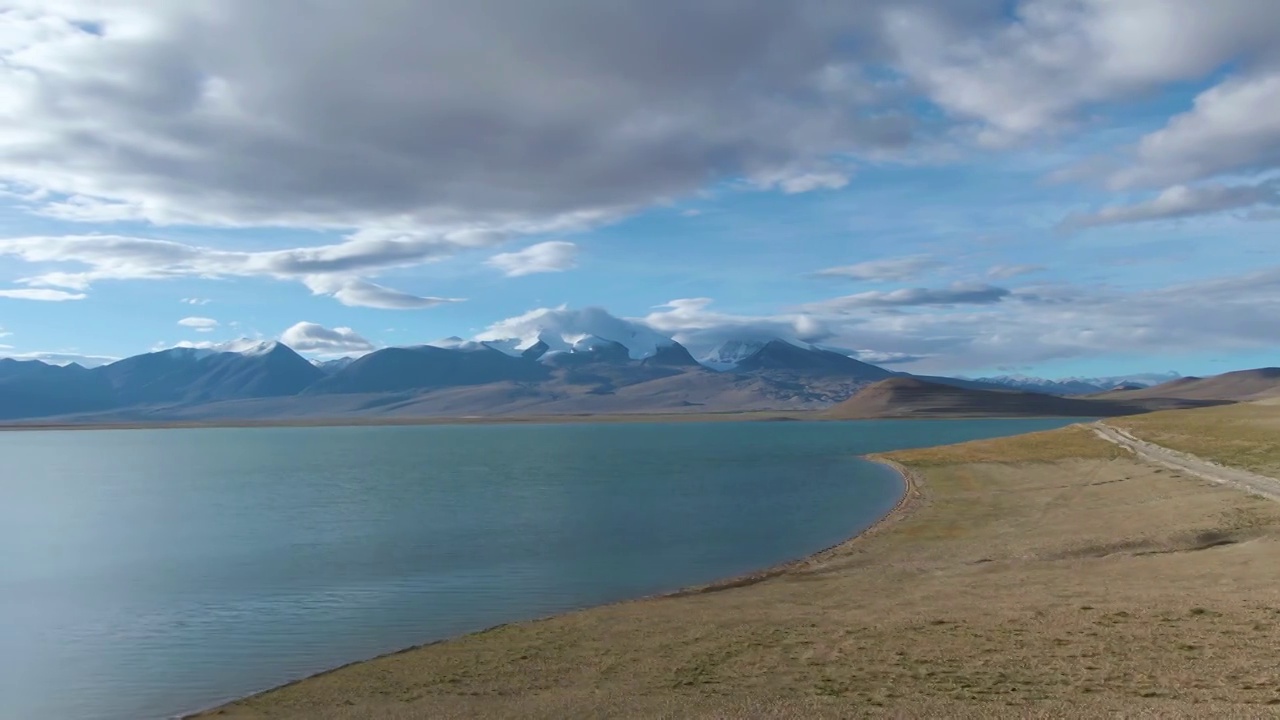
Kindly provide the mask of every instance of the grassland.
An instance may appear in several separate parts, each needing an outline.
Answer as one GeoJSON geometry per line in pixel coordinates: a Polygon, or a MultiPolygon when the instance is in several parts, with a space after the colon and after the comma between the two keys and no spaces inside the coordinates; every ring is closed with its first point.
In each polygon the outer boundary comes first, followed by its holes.
{"type": "Polygon", "coordinates": [[[1280,403],[1243,403],[1195,410],[1160,412],[1146,415],[1109,419],[1108,424],[1121,428],[1144,440],[1176,450],[1193,454],[1218,463],[1280,478],[1280,403]]]}
{"type": "Polygon", "coordinates": [[[1280,505],[1138,463],[1079,426],[1058,431],[891,455],[910,470],[914,483],[906,508],[870,533],[773,577],[729,589],[625,603],[494,630],[346,667],[219,709],[207,718],[689,717],[1075,717],[1118,713],[1126,717],[1274,717],[1280,710],[1280,647],[1274,642],[1280,627],[1280,505]]]}

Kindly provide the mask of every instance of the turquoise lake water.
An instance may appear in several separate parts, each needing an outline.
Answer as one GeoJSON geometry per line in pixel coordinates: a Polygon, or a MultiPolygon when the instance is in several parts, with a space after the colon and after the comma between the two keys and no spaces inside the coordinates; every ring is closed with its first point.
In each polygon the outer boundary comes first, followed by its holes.
{"type": "Polygon", "coordinates": [[[160,430],[0,433],[0,719],[125,720],[172,717],[348,662],[506,622],[685,587],[773,565],[829,547],[875,522],[898,502],[902,482],[889,469],[857,459],[863,453],[1014,434],[1066,425],[1068,420],[966,420],[683,424],[538,425],[160,430]]]}

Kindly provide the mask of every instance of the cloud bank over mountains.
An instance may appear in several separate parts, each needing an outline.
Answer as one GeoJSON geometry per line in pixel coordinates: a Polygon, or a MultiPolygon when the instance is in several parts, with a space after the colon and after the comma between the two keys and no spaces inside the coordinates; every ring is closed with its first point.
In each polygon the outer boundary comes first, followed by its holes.
{"type": "MultiPolygon", "coordinates": [[[[602,307],[536,309],[492,324],[472,337],[477,341],[496,342],[518,340],[529,346],[541,336],[563,339],[569,345],[587,336],[613,340],[648,354],[669,337],[701,359],[726,342],[755,342],[780,339],[834,349],[864,361],[913,372],[952,372],[1001,366],[1022,366],[1107,353],[1151,353],[1171,360],[1191,349],[1210,347],[1224,351],[1266,349],[1280,332],[1280,298],[1273,290],[1280,282],[1280,269],[1141,292],[1088,292],[1075,287],[1034,285],[1002,290],[996,302],[979,296],[964,302],[946,290],[936,290],[934,300],[947,303],[941,308],[907,302],[852,316],[839,306],[770,315],[743,315],[720,312],[709,298],[675,299],[637,317],[621,317],[602,307]]],[[[361,355],[381,347],[350,327],[330,328],[304,321],[285,330],[278,338],[300,352],[326,357],[361,355]]],[[[185,343],[189,347],[220,347],[218,342],[185,343]]],[[[422,344],[426,339],[399,344],[422,344]]]]}

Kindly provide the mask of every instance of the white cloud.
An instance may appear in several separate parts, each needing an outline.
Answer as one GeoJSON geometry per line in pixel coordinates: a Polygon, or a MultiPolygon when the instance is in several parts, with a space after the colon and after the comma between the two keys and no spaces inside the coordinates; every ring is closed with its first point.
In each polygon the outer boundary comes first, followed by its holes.
{"type": "Polygon", "coordinates": [[[45,288],[21,288],[17,289],[0,289],[0,298],[18,299],[35,301],[54,302],[74,301],[85,299],[88,295],[45,288]]]}
{"type": "Polygon", "coordinates": [[[774,171],[758,174],[753,179],[753,184],[760,188],[781,190],[785,194],[793,195],[822,190],[836,190],[846,187],[850,181],[850,174],[845,171],[828,169],[808,170],[799,170],[784,168],[774,171]]]}
{"type": "Polygon", "coordinates": [[[947,288],[905,288],[889,291],[869,291],[808,304],[802,308],[806,311],[819,314],[832,313],[838,314],[873,308],[892,308],[924,306],[978,305],[997,303],[1012,295],[1009,289],[979,283],[956,283],[947,288]]]}
{"type": "Polygon", "coordinates": [[[777,338],[810,342],[817,342],[829,337],[832,333],[825,323],[813,315],[802,313],[781,314],[769,316],[754,316],[738,315],[711,310],[712,300],[708,298],[673,299],[638,321],[669,335],[699,356],[729,340],[767,340],[777,338]]]}
{"type": "Polygon", "coordinates": [[[821,277],[832,277],[881,282],[886,281],[904,281],[914,279],[927,272],[943,267],[945,263],[931,255],[914,255],[902,257],[867,261],[850,265],[828,268],[814,274],[821,277]]]}
{"type": "MultiPolygon", "coordinates": [[[[569,0],[536,3],[370,0],[358,14],[340,0],[318,0],[307,7],[307,33],[297,33],[296,9],[256,0],[222,0],[213,14],[200,2],[68,0],[13,0],[0,50],[0,176],[47,194],[36,203],[46,213],[75,220],[145,219],[160,223],[347,228],[497,225],[583,213],[612,214],[693,191],[710,179],[750,176],[780,167],[809,166],[830,153],[899,147],[910,138],[910,123],[858,72],[831,74],[831,67],[862,61],[873,45],[849,40],[876,31],[878,1],[857,12],[813,0],[740,4],[662,0],[607,8],[569,0]],[[101,31],[86,32],[86,18],[101,31]],[[461,75],[440,68],[467,68],[461,75]]],[[[831,177],[792,185],[830,186],[831,177]]]]}
{"type": "MultiPolygon", "coordinates": [[[[81,266],[77,272],[53,271],[19,280],[26,285],[86,290],[99,280],[170,279],[184,277],[219,278],[242,276],[300,280],[315,294],[331,295],[345,305],[398,309],[431,307],[454,299],[418,296],[393,290],[353,275],[358,272],[370,272],[423,262],[458,248],[482,246],[495,241],[492,232],[460,231],[438,235],[386,235],[374,233],[359,233],[340,243],[316,247],[254,252],[221,250],[164,240],[108,235],[0,238],[0,255],[14,256],[32,263],[65,263],[81,266]]],[[[34,295],[57,293],[54,290],[13,290],[34,295]]],[[[59,299],[82,299],[84,294],[59,299]]]]}
{"type": "Polygon", "coordinates": [[[419,296],[392,289],[367,281],[358,279],[321,275],[304,277],[303,282],[315,294],[332,296],[344,305],[356,307],[366,307],[384,309],[424,309],[447,303],[461,302],[462,299],[419,296]]]}
{"type": "Polygon", "coordinates": [[[1061,225],[1066,229],[1080,229],[1090,227],[1182,218],[1265,205],[1280,206],[1280,180],[1271,180],[1260,184],[1243,186],[1209,185],[1191,187],[1179,185],[1166,189],[1151,200],[1131,205],[1108,207],[1093,213],[1079,213],[1068,216],[1061,225]]]}
{"type": "Polygon", "coordinates": [[[509,277],[515,277],[539,273],[560,272],[576,267],[578,248],[574,243],[562,241],[550,241],[533,245],[519,251],[494,255],[488,261],[489,265],[500,270],[509,277]]]}
{"type": "Polygon", "coordinates": [[[1221,175],[1271,170],[1280,167],[1280,70],[1229,78],[1200,94],[1191,110],[1172,118],[1165,127],[1142,138],[1135,149],[1132,158],[1125,158],[1124,166],[1111,174],[1110,183],[1114,188],[1163,187],[1171,184],[1193,182],[1221,175]]]}
{"type": "Polygon", "coordinates": [[[219,326],[219,322],[212,318],[192,316],[184,318],[178,321],[178,325],[195,330],[198,332],[211,332],[219,326]]]}
{"type": "Polygon", "coordinates": [[[372,343],[348,327],[327,328],[319,324],[303,321],[292,326],[281,334],[281,342],[299,352],[314,353],[324,355],[349,355],[362,354],[373,351],[375,347],[372,343]]]}
{"type": "Polygon", "coordinates": [[[204,298],[197,298],[193,297],[191,298],[184,298],[179,301],[182,303],[195,306],[202,306],[207,305],[212,302],[210,299],[204,298]]]}
{"type": "Polygon", "coordinates": [[[175,343],[158,343],[152,348],[153,352],[179,348],[203,350],[210,350],[216,352],[247,352],[270,347],[273,341],[262,338],[260,334],[252,338],[246,336],[224,341],[190,341],[186,340],[175,343]]]}
{"type": "Polygon", "coordinates": [[[1027,264],[1014,264],[1010,265],[997,265],[988,269],[987,274],[988,278],[997,280],[1008,279],[1021,276],[1045,271],[1047,268],[1041,265],[1027,264]]]}
{"type": "Polygon", "coordinates": [[[1252,0],[1132,0],[1124,3],[1104,0],[1024,0],[1009,8],[997,3],[903,3],[889,12],[885,39],[896,50],[897,62],[939,105],[957,116],[983,122],[985,140],[999,142],[1056,130],[1077,119],[1078,111],[1093,104],[1128,97],[1168,83],[1197,80],[1233,61],[1246,62],[1275,52],[1274,28],[1280,25],[1280,5],[1252,0]],[[1016,16],[1011,22],[1007,13],[1011,8],[1016,16]]]}
{"type": "Polygon", "coordinates": [[[1089,286],[1046,286],[1017,289],[996,302],[951,307],[913,306],[907,311],[881,313],[863,305],[851,308],[842,302],[812,304],[807,315],[736,315],[712,311],[708,299],[674,301],[667,310],[651,314],[643,320],[694,350],[713,346],[730,339],[806,339],[790,325],[803,321],[807,330],[822,329],[818,342],[829,347],[862,348],[853,354],[867,362],[909,363],[913,372],[956,372],[1007,365],[1029,365],[1070,358],[1139,354],[1172,357],[1210,347],[1223,352],[1272,348],[1280,332],[1280,266],[1245,275],[1223,277],[1153,290],[1126,292],[1089,286]]]}
{"type": "Polygon", "coordinates": [[[927,357],[899,352],[889,352],[863,349],[854,351],[850,354],[860,361],[880,365],[899,365],[913,363],[926,359],[927,357]]]}

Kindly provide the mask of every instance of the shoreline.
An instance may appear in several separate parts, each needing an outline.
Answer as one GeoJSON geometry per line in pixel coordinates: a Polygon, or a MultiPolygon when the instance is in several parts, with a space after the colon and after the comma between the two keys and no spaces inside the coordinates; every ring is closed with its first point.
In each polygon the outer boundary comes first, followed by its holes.
{"type": "Polygon", "coordinates": [[[822,411],[808,410],[753,410],[698,413],[620,413],[545,415],[513,415],[388,418],[363,418],[355,417],[275,419],[260,420],[140,421],[84,422],[24,422],[0,423],[0,432],[79,431],[110,430],[171,430],[194,429],[270,428],[389,427],[488,425],[616,423],[721,422],[814,421],[828,419],[814,416],[822,411]]]}
{"type": "Polygon", "coordinates": [[[916,473],[879,453],[857,456],[862,460],[886,467],[895,473],[902,483],[902,493],[897,503],[885,514],[866,528],[835,544],[804,556],[758,570],[699,585],[597,605],[593,605],[530,619],[497,624],[480,630],[411,646],[347,663],[314,673],[246,695],[228,699],[206,707],[177,715],[173,720],[192,720],[237,703],[243,702],[353,667],[430,647],[490,633],[513,626],[543,623],[575,614],[604,608],[642,603],[649,603],[700,595],[706,595],[752,586],[823,562],[852,546],[884,532],[919,509],[925,500],[922,478],[916,473]]]}
{"type": "MultiPolygon", "coordinates": [[[[1269,630],[1280,626],[1280,607],[1273,598],[1280,571],[1270,560],[1280,546],[1280,504],[1143,461],[1079,425],[1027,435],[863,456],[894,468],[905,485],[899,503],[877,522],[831,549],[775,567],[640,602],[629,601],[497,628],[364,662],[221,706],[198,718],[327,720],[513,717],[750,717],[771,718],[1060,716],[1271,717],[1280,697],[1268,669],[1277,655],[1269,630]]],[[[1210,414],[1178,416],[1178,427],[1215,453],[1229,452],[1243,431],[1210,414]]],[[[1274,418],[1249,416],[1244,408],[1241,423],[1274,451],[1274,418]]]]}
{"type": "Polygon", "coordinates": [[[854,418],[835,418],[823,416],[823,410],[765,411],[729,411],[717,413],[640,413],[508,416],[475,416],[367,419],[354,418],[255,420],[164,421],[160,422],[64,423],[0,423],[0,432],[38,432],[152,430],[230,429],[395,427],[495,425],[533,425],[749,422],[808,422],[847,423],[891,421],[1008,420],[1038,420],[1061,419],[1084,423],[1096,421],[1098,417],[1050,415],[951,414],[854,418]]]}

